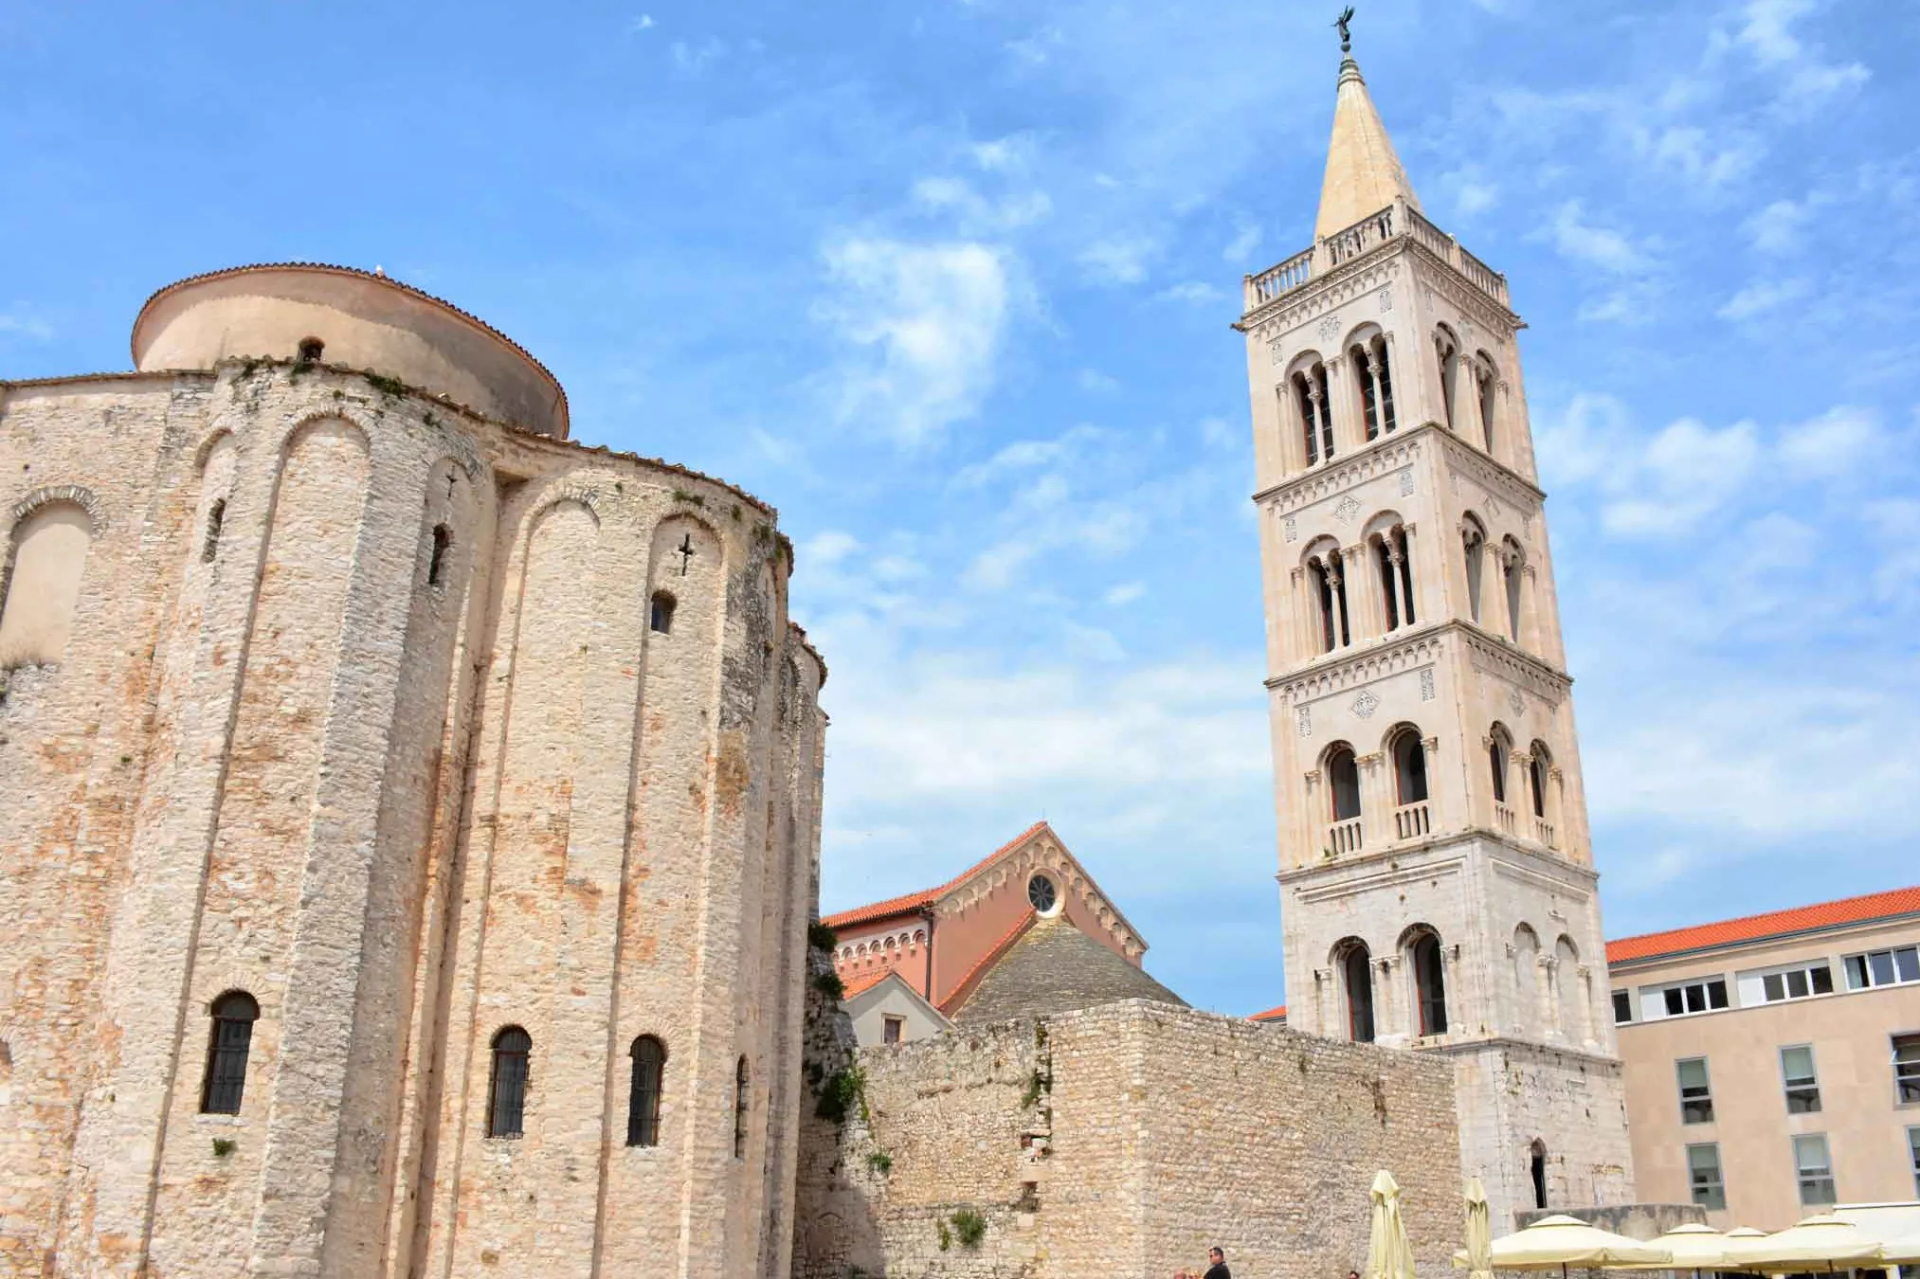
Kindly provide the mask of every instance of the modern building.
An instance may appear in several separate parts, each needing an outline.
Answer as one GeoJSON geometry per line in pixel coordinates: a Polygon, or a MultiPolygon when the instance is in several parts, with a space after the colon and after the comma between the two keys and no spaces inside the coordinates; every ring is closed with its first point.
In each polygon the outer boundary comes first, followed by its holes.
{"type": "Polygon", "coordinates": [[[1353,58],[1343,60],[1313,245],[1245,280],[1244,312],[1263,567],[1289,1027],[1314,1034],[1411,1048],[1443,1057],[1455,1072],[1463,1170],[1483,1180],[1498,1224],[1525,1208],[1626,1202],[1634,1188],[1624,1085],[1606,998],[1600,906],[1589,844],[1576,727],[1523,382],[1516,316],[1506,280],[1425,216],[1353,58]]]}
{"type": "Polygon", "coordinates": [[[132,371],[0,384],[0,531],[7,539],[0,621],[0,956],[0,1274],[71,1276],[576,1276],[638,1272],[736,1279],[784,1273],[791,1232],[807,927],[816,900],[824,665],[786,618],[790,557],[769,505],[687,469],[572,442],[562,387],[531,355],[471,314],[374,272],[299,264],[222,270],[162,288],[134,321],[132,371]]]}
{"type": "Polygon", "coordinates": [[[1609,942],[1612,1011],[1625,1070],[1636,1174],[1642,1196],[1695,1201],[1715,1225],[1779,1229],[1833,1204],[1920,1200],[1920,886],[1609,942]]]}
{"type": "Polygon", "coordinates": [[[1185,1006],[1184,1002],[1143,970],[1146,942],[1046,823],[1041,821],[941,886],[837,913],[822,920],[837,933],[833,964],[844,985],[844,1003],[861,1046],[910,1041],[963,1024],[1054,1014],[1122,999],[1139,998],[1185,1006]]]}

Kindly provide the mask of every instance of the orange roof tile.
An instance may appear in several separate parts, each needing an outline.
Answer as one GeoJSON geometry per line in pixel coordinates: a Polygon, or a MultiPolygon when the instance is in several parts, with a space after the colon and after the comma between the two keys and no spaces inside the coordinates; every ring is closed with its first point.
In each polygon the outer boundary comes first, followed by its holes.
{"type": "Polygon", "coordinates": [[[957,876],[938,887],[911,893],[843,911],[823,918],[822,922],[835,930],[914,913],[936,901],[939,897],[1047,827],[1047,822],[1041,820],[957,876]]]}
{"type": "Polygon", "coordinates": [[[1012,928],[985,953],[938,1004],[941,1013],[951,1016],[953,1009],[971,993],[971,988],[1038,919],[1038,912],[1030,905],[1012,928]]]}
{"type": "Polygon", "coordinates": [[[1270,1009],[1250,1015],[1249,1020],[1260,1021],[1269,1021],[1284,1020],[1287,1012],[1287,1006],[1283,1004],[1270,1009]]]}
{"type": "Polygon", "coordinates": [[[843,1000],[853,997],[869,989],[895,974],[896,970],[892,968],[885,968],[875,972],[866,974],[843,982],[843,1000]]]}
{"type": "Polygon", "coordinates": [[[1608,941],[1606,951],[1609,964],[1645,959],[1794,934],[1920,912],[1920,886],[1916,886],[1705,924],[1608,941]]]}

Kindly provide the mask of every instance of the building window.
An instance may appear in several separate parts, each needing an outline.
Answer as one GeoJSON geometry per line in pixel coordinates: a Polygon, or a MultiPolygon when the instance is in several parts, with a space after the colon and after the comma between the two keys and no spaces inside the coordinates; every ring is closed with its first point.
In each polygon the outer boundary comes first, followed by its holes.
{"type": "Polygon", "coordinates": [[[1530,1151],[1529,1170],[1533,1188],[1536,1208],[1544,1210],[1548,1206],[1546,1176],[1547,1151],[1543,1142],[1537,1139],[1531,1144],[1530,1151]]]}
{"type": "Polygon", "coordinates": [[[258,1003],[246,992],[233,991],[222,995],[211,1005],[212,1023],[200,1112],[212,1114],[238,1114],[241,1108],[252,1028],[259,1015],[258,1003]]]}
{"type": "Polygon", "coordinates": [[[1826,1136],[1822,1134],[1795,1135],[1792,1140],[1800,1200],[1803,1206],[1814,1207],[1830,1206],[1837,1202],[1836,1185],[1826,1136]]]}
{"type": "Polygon", "coordinates": [[[1551,767],[1550,757],[1543,742],[1537,740],[1532,743],[1528,765],[1528,779],[1534,818],[1544,820],[1547,815],[1548,775],[1551,767]]]}
{"type": "Polygon", "coordinates": [[[1482,620],[1481,590],[1486,548],[1485,530],[1470,515],[1464,524],[1462,533],[1468,601],[1471,620],[1478,625],[1482,620]]]}
{"type": "Polygon", "coordinates": [[[298,345],[298,359],[300,363],[307,364],[315,363],[321,360],[324,350],[324,344],[320,339],[309,337],[301,341],[298,345]]]}
{"type": "Polygon", "coordinates": [[[1848,956],[1843,961],[1846,969],[1849,989],[1854,990],[1920,981],[1920,946],[1895,949],[1848,956]]]}
{"type": "Polygon", "coordinates": [[[1355,1042],[1373,1042],[1375,1037],[1370,953],[1364,944],[1354,943],[1345,951],[1341,961],[1341,966],[1346,998],[1350,1039],[1355,1042]]]}
{"type": "Polygon", "coordinates": [[[428,572],[428,585],[437,587],[443,584],[447,556],[451,546],[451,535],[449,525],[442,523],[435,526],[432,532],[432,542],[428,572]]]}
{"type": "Polygon", "coordinates": [[[0,667],[59,662],[67,646],[93,533],[92,517],[78,502],[52,501],[37,507],[12,529],[11,556],[0,583],[0,667]]]}
{"type": "Polygon", "coordinates": [[[1904,1105],[1920,1103],[1920,1033],[1892,1036],[1892,1061],[1897,1104],[1904,1105]]]}
{"type": "Polygon", "coordinates": [[[657,591],[651,596],[650,617],[650,628],[654,633],[666,634],[670,633],[675,609],[675,598],[667,591],[657,591]]]}
{"type": "Polygon", "coordinates": [[[226,498],[217,498],[210,504],[203,540],[201,555],[202,562],[211,563],[216,559],[223,525],[226,506],[226,498]]]}
{"type": "Polygon", "coordinates": [[[1027,894],[1030,904],[1037,913],[1043,916],[1050,916],[1058,912],[1059,900],[1058,890],[1052,879],[1045,875],[1036,874],[1030,878],[1027,888],[1027,894]]]}
{"type": "Polygon", "coordinates": [[[1392,753],[1395,770],[1397,802],[1402,806],[1426,802],[1428,798],[1428,784],[1424,746],[1417,730],[1409,728],[1403,731],[1393,740],[1392,753]]]}
{"type": "Polygon", "coordinates": [[[1781,1048],[1780,1055],[1787,1110],[1791,1114],[1817,1113],[1822,1110],[1812,1047],[1803,1045],[1781,1048]]]}
{"type": "Polygon", "coordinates": [[[642,1035],[633,1042],[630,1052],[632,1063],[631,1071],[629,1119],[626,1145],[652,1147],[659,1144],[660,1118],[666,1050],[662,1041],[652,1035],[642,1035]]]}
{"type": "Polygon", "coordinates": [[[1350,748],[1342,744],[1329,753],[1327,764],[1332,808],[1331,819],[1337,822],[1357,819],[1361,815],[1359,783],[1356,758],[1350,748]]]}
{"type": "Polygon", "coordinates": [[[1676,1062],[1681,1112],[1683,1124],[1713,1123],[1714,1115],[1707,1060],[1703,1058],[1687,1058],[1676,1062]]]}
{"type": "Polygon", "coordinates": [[[1437,1035],[1446,1033],[1448,1026],[1442,949],[1437,936],[1429,932],[1419,936],[1412,948],[1412,959],[1417,991],[1421,1035],[1437,1035]]]}
{"type": "Polygon", "coordinates": [[[1389,348],[1383,335],[1375,334],[1366,341],[1349,349],[1349,358],[1355,372],[1361,397],[1366,439],[1372,440],[1397,429],[1391,380],[1389,348]]]}
{"type": "Polygon", "coordinates": [[[1920,1198],[1920,1125],[1906,1129],[1914,1177],[1916,1198],[1920,1198]]]}
{"type": "Polygon", "coordinates": [[[1716,977],[1664,987],[1642,989],[1641,996],[1642,1017],[1646,1020],[1657,1019],[1648,1009],[1656,1009],[1659,1017],[1676,1017],[1726,1009],[1730,1006],[1725,979],[1716,977]]]}
{"type": "Polygon", "coordinates": [[[1344,577],[1338,550],[1330,549],[1309,561],[1308,569],[1320,620],[1320,637],[1323,653],[1351,644],[1351,630],[1344,577]]]}
{"type": "Polygon", "coordinates": [[[1628,1024],[1632,1021],[1631,1000],[1630,992],[1625,990],[1612,991],[1612,1000],[1613,1014],[1615,1025],[1628,1024]]]}
{"type": "Polygon", "coordinates": [[[1306,370],[1293,376],[1292,382],[1300,413],[1307,466],[1315,465],[1334,456],[1334,437],[1327,374],[1324,364],[1316,361],[1306,370]]]}
{"type": "Polygon", "coordinates": [[[750,1099],[749,1082],[749,1068],[747,1058],[743,1055],[738,1059],[736,1071],[736,1092],[734,1110],[734,1128],[733,1149],[736,1160],[744,1158],[746,1150],[750,1099]]]}
{"type": "Polygon", "coordinates": [[[882,1043],[887,1044],[896,1044],[902,1041],[904,1026],[904,1018],[896,1016],[885,1016],[883,1020],[882,1033],[882,1043]]]}
{"type": "Polygon", "coordinates": [[[523,1135],[525,1099],[529,1078],[531,1039],[527,1032],[515,1025],[498,1031],[492,1042],[492,1066],[490,1079],[487,1136],[491,1138],[516,1138],[523,1135]]]}
{"type": "Polygon", "coordinates": [[[1506,805],[1508,796],[1507,790],[1511,744],[1503,727],[1496,723],[1490,736],[1488,748],[1492,790],[1496,804],[1506,805]]]}
{"type": "Polygon", "coordinates": [[[1770,1003],[1833,993],[1834,988],[1831,970],[1825,961],[1813,964],[1765,974],[1760,978],[1764,1001],[1770,1003]]]}
{"type": "Polygon", "coordinates": [[[1707,1143],[1686,1146],[1691,1194],[1693,1202],[1709,1210],[1721,1210],[1726,1207],[1723,1177],[1717,1144],[1707,1143]]]}

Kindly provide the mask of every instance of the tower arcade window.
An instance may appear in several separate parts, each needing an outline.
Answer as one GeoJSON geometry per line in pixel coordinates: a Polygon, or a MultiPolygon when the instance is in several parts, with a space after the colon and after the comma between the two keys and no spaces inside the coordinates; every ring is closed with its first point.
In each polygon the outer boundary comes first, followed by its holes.
{"type": "Polygon", "coordinates": [[[1335,744],[1326,754],[1323,767],[1327,781],[1331,822],[1324,851],[1327,855],[1338,856],[1359,850],[1363,845],[1360,788],[1355,753],[1345,742],[1335,744]]]}
{"type": "Polygon", "coordinates": [[[1424,745],[1416,728],[1408,727],[1395,736],[1392,746],[1397,801],[1400,806],[1427,802],[1429,795],[1424,745]]]}
{"type": "Polygon", "coordinates": [[[1522,608],[1522,576],[1524,569],[1524,557],[1517,542],[1512,537],[1503,540],[1501,559],[1507,609],[1507,626],[1509,637],[1516,642],[1520,641],[1522,608]]]}
{"type": "Polygon", "coordinates": [[[1351,635],[1345,582],[1338,550],[1330,549],[1309,560],[1308,571],[1318,607],[1322,652],[1328,652],[1351,644],[1351,635]]]}
{"type": "Polygon", "coordinates": [[[1483,352],[1472,364],[1475,390],[1475,406],[1481,423],[1486,451],[1491,455],[1494,451],[1497,378],[1490,361],[1483,352]]]}
{"type": "Polygon", "coordinates": [[[1463,526],[1462,533],[1469,615],[1476,624],[1482,622],[1482,584],[1486,546],[1485,532],[1478,522],[1469,515],[1463,526]]]}
{"type": "Polygon", "coordinates": [[[509,1026],[499,1031],[493,1038],[486,1135],[490,1138],[516,1138],[523,1135],[525,1102],[530,1073],[531,1037],[519,1026],[509,1026]]]}
{"type": "Polygon", "coordinates": [[[1327,371],[1323,363],[1316,360],[1305,369],[1293,374],[1290,380],[1295,402],[1299,410],[1306,465],[1313,466],[1334,456],[1334,439],[1327,371]]]}
{"type": "Polygon", "coordinates": [[[211,1005],[211,1034],[200,1111],[209,1114],[239,1114],[242,1102],[252,1027],[259,1015],[258,1003],[247,992],[233,991],[222,995],[211,1005]]]}
{"type": "Polygon", "coordinates": [[[1505,805],[1508,800],[1508,781],[1511,752],[1511,743],[1503,726],[1496,723],[1490,735],[1488,750],[1492,792],[1496,804],[1505,805]]]}
{"type": "Polygon", "coordinates": [[[1532,743],[1528,765],[1529,790],[1534,816],[1540,819],[1547,818],[1548,781],[1551,762],[1545,744],[1537,740],[1532,743]]]}
{"type": "Polygon", "coordinates": [[[1412,967],[1414,972],[1420,1031],[1423,1036],[1445,1034],[1448,1028],[1443,953],[1439,939],[1432,931],[1424,931],[1414,941],[1411,950],[1412,967]]]}
{"type": "Polygon", "coordinates": [[[634,1040],[630,1052],[632,1063],[631,1072],[629,1117],[626,1144],[631,1146],[653,1147],[659,1144],[659,1128],[666,1049],[662,1041],[652,1035],[642,1035],[634,1040]]]}
{"type": "Polygon", "coordinates": [[[1413,585],[1407,532],[1403,525],[1396,525],[1372,538],[1387,631],[1414,624],[1415,619],[1413,585]]]}
{"type": "Polygon", "coordinates": [[[1383,334],[1376,334],[1349,349],[1349,358],[1354,368],[1362,403],[1366,439],[1370,441],[1395,430],[1397,426],[1391,380],[1389,346],[1383,334]]]}
{"type": "Polygon", "coordinates": [[[1435,347],[1442,395],[1444,421],[1449,430],[1457,430],[1455,403],[1455,380],[1459,358],[1457,345],[1450,330],[1443,325],[1435,333],[1435,347]]]}
{"type": "Polygon", "coordinates": [[[1342,952],[1339,964],[1344,989],[1349,1037],[1354,1042],[1373,1042],[1375,1038],[1370,952],[1364,943],[1351,942],[1342,952]]]}

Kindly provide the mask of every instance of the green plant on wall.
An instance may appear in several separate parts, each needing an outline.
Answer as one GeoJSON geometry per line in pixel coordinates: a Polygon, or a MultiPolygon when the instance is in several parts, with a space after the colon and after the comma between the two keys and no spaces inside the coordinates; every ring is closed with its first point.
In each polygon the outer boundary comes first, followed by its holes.
{"type": "Polygon", "coordinates": [[[971,1209],[962,1209],[951,1215],[950,1220],[954,1234],[962,1245],[970,1249],[978,1247],[987,1230],[987,1222],[983,1216],[971,1209]]]}
{"type": "Polygon", "coordinates": [[[814,975],[813,984],[818,991],[837,1001],[843,999],[845,994],[844,984],[837,972],[829,970],[814,975]]]}
{"type": "Polygon", "coordinates": [[[872,1170],[881,1175],[890,1173],[893,1162],[891,1155],[887,1152],[878,1150],[870,1153],[867,1158],[868,1165],[872,1170]]]}
{"type": "Polygon", "coordinates": [[[812,948],[831,952],[837,944],[838,936],[834,929],[822,922],[814,921],[808,926],[808,943],[812,948]]]}
{"type": "Polygon", "coordinates": [[[835,1124],[843,1123],[857,1102],[864,1119],[866,1112],[864,1093],[864,1073],[856,1066],[828,1075],[821,1088],[815,1114],[835,1124]]]}
{"type": "Polygon", "coordinates": [[[946,1220],[941,1220],[936,1223],[937,1227],[939,1249],[944,1252],[950,1250],[952,1243],[952,1236],[946,1220]]]}

